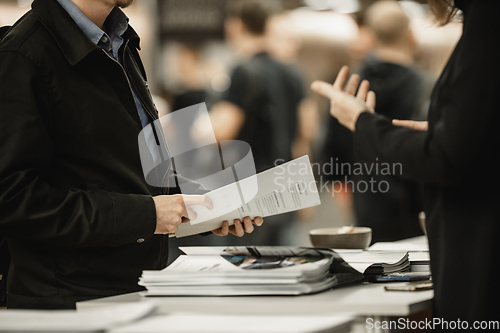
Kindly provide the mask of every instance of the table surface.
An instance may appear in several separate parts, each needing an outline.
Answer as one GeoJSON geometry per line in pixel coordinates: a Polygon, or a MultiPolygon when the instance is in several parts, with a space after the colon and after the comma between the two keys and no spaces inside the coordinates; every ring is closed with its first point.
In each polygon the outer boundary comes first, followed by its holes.
{"type": "Polygon", "coordinates": [[[152,301],[158,304],[160,313],[183,312],[210,314],[240,314],[244,313],[250,315],[323,315],[341,313],[351,313],[360,316],[407,316],[431,308],[433,296],[433,290],[413,292],[403,292],[385,291],[384,287],[388,283],[364,283],[334,288],[319,294],[299,296],[256,296],[234,297],[144,297],[139,293],[133,293],[77,303],[77,309],[87,308],[119,303],[152,301]]]}
{"type": "Polygon", "coordinates": [[[356,320],[356,316],[343,314],[332,316],[265,316],[237,315],[189,314],[174,314],[160,315],[143,319],[135,323],[129,324],[110,331],[108,333],[162,333],[166,332],[173,333],[197,333],[201,332],[210,333],[253,333],[257,332],[274,333],[310,333],[314,332],[343,333],[347,333],[352,331],[352,326],[356,320]]]}

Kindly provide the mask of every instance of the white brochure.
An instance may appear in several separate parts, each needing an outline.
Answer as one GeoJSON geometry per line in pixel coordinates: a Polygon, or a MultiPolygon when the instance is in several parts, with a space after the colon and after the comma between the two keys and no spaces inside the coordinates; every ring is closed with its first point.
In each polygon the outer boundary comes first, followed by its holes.
{"type": "Polygon", "coordinates": [[[309,157],[306,155],[237,182],[210,192],[205,195],[214,202],[214,209],[210,211],[202,206],[189,206],[198,213],[198,218],[193,222],[181,224],[175,235],[170,235],[178,238],[202,233],[220,228],[223,221],[227,220],[231,226],[234,219],[242,219],[247,216],[253,218],[258,216],[263,217],[271,216],[298,210],[309,207],[316,206],[321,204],[309,157]],[[218,210],[222,210],[227,199],[232,206],[239,200],[240,204],[231,212],[208,219],[207,216],[215,216],[218,210]],[[228,198],[229,188],[234,189],[236,185],[239,190],[239,196],[228,198]],[[249,192],[253,192],[251,200],[245,200],[249,192]],[[257,190],[255,194],[255,183],[257,183],[257,190]],[[197,224],[196,220],[204,221],[197,224]]]}

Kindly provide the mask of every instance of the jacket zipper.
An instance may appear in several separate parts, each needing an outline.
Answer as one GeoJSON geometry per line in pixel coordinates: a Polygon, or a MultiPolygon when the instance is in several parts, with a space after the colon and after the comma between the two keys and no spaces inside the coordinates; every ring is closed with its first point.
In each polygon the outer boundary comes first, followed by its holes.
{"type": "MultiPolygon", "coordinates": [[[[135,87],[131,82],[125,69],[121,64],[112,57],[103,49],[102,50],[107,57],[117,64],[121,68],[126,79],[131,92],[136,92],[137,89],[135,87]]],[[[168,186],[168,176],[171,167],[169,163],[169,166],[162,180],[162,189],[161,191],[164,195],[169,193],[168,186]]],[[[136,97],[137,96],[143,108],[151,117],[154,121],[158,119],[147,107],[139,94],[136,93],[136,97]]],[[[155,132],[159,132],[163,142],[165,145],[167,152],[170,157],[169,150],[164,135],[163,130],[155,132]]],[[[128,43],[128,39],[125,43],[123,51],[124,55],[127,49],[128,43]]]]}
{"type": "MultiPolygon", "coordinates": [[[[160,123],[159,129],[155,127],[156,128],[156,132],[158,136],[161,140],[165,147],[167,155],[167,157],[171,157],[170,152],[163,130],[160,123]]],[[[171,169],[171,163],[163,177],[162,184],[162,190],[163,194],[168,194],[169,190],[169,186],[168,175],[171,169]]],[[[155,121],[159,119],[157,115],[152,112],[148,107],[140,95],[135,93],[144,109],[151,117],[155,121]]],[[[137,91],[135,84],[129,80],[129,84],[131,84],[133,91],[137,91]]],[[[127,65],[124,61],[124,71],[127,76],[127,72],[126,69],[127,65]]],[[[126,43],[124,50],[124,55],[126,51],[127,53],[126,43]]],[[[132,55],[132,60],[135,64],[135,60],[132,55]]],[[[148,86],[146,81],[146,87],[148,86]]]]}

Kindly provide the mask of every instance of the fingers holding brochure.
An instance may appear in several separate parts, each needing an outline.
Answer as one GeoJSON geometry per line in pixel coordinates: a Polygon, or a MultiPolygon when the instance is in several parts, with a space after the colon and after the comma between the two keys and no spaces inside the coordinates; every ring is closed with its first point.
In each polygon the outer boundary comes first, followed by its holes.
{"type": "Polygon", "coordinates": [[[163,195],[159,196],[153,197],[156,209],[157,223],[155,234],[174,234],[177,232],[178,228],[181,223],[196,219],[197,213],[188,207],[191,205],[200,205],[205,207],[209,210],[213,210],[213,204],[210,199],[203,195],[163,195]]]}
{"type": "Polygon", "coordinates": [[[232,234],[241,237],[246,233],[251,233],[255,230],[254,225],[258,226],[262,225],[264,221],[262,217],[255,217],[253,220],[248,216],[243,219],[243,223],[240,219],[234,219],[234,224],[230,226],[228,221],[224,221],[222,227],[218,229],[212,230],[212,234],[213,233],[218,236],[227,236],[228,234],[232,234]]]}

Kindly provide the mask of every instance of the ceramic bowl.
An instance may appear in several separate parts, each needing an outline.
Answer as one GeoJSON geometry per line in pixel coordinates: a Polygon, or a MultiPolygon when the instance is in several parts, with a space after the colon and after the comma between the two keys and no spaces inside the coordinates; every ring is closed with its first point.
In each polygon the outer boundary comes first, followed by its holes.
{"type": "Polygon", "coordinates": [[[345,249],[365,249],[371,244],[372,232],[371,228],[365,227],[354,227],[348,232],[343,232],[344,228],[328,228],[314,229],[309,231],[310,239],[314,247],[345,249]]]}

